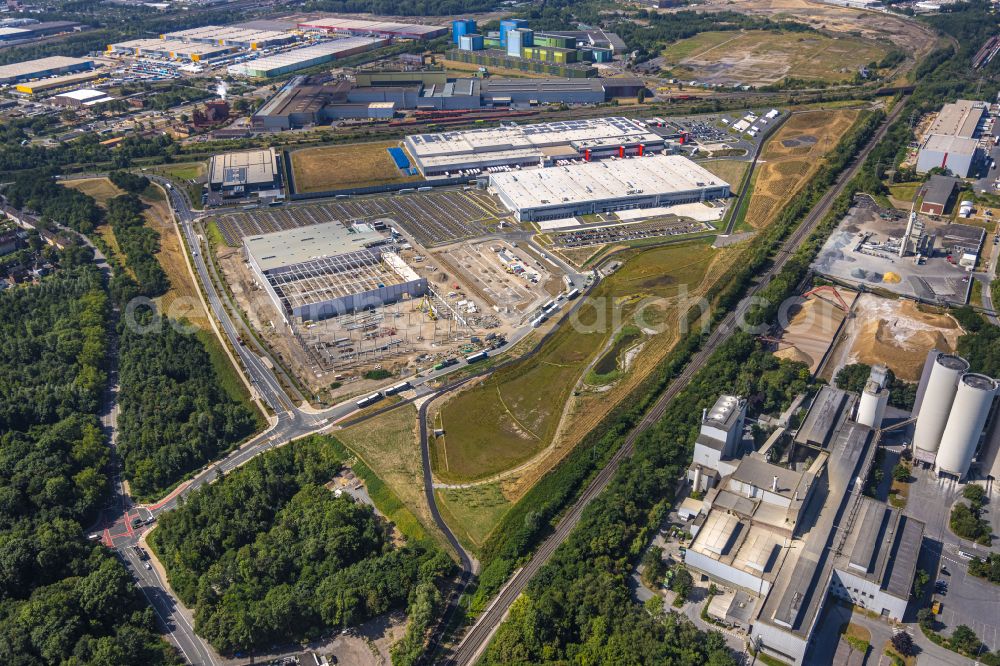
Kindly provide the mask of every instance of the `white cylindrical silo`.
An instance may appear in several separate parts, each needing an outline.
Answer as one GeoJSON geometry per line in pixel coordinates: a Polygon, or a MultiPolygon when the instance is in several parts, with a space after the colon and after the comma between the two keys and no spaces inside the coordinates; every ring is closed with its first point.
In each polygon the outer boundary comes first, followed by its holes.
{"type": "Polygon", "coordinates": [[[969,363],[956,355],[940,354],[935,361],[930,374],[921,404],[914,434],[914,446],[930,453],[937,451],[946,425],[956,393],[959,378],[969,370],[969,363]]]}
{"type": "Polygon", "coordinates": [[[956,475],[961,479],[966,476],[991,408],[994,397],[997,391],[997,382],[991,378],[984,375],[970,373],[964,375],[959,382],[949,418],[941,440],[941,445],[936,458],[936,471],[956,475]]]}
{"type": "Polygon", "coordinates": [[[873,428],[879,428],[881,424],[889,397],[889,391],[880,387],[876,381],[869,381],[862,393],[859,403],[856,421],[860,424],[873,428]]]}

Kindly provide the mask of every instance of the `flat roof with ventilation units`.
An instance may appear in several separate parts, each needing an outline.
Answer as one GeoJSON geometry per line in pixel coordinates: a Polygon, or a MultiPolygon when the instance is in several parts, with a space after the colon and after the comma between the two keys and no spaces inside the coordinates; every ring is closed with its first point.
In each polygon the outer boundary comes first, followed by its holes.
{"type": "Polygon", "coordinates": [[[246,193],[280,187],[280,174],[275,150],[272,148],[264,150],[256,150],[227,153],[212,157],[209,170],[209,180],[211,189],[216,191],[231,192],[237,191],[246,193]]]}
{"type": "Polygon", "coordinates": [[[396,22],[367,20],[333,17],[327,17],[297,24],[300,29],[337,33],[342,33],[359,36],[370,35],[395,38],[412,39],[432,39],[449,32],[450,28],[442,26],[396,22]]]}
{"type": "Polygon", "coordinates": [[[39,59],[26,61],[0,66],[0,83],[6,83],[17,82],[90,69],[94,67],[95,61],[91,59],[78,58],[59,56],[53,56],[39,59]]]}
{"type": "Polygon", "coordinates": [[[730,194],[729,184],[686,157],[673,155],[654,155],[621,160],[608,160],[529,170],[491,174],[489,187],[520,221],[534,221],[621,210],[658,207],[725,198],[730,194]]]}

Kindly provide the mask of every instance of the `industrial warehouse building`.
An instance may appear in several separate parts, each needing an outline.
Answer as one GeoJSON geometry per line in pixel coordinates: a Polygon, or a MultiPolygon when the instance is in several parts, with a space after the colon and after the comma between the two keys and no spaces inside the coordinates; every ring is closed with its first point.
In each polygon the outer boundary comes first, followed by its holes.
{"type": "Polygon", "coordinates": [[[730,185],[686,157],[674,155],[654,155],[631,159],[603,161],[493,174],[490,177],[489,188],[520,221],[539,221],[621,210],[650,208],[725,198],[730,195],[730,185]]]}
{"type": "Polygon", "coordinates": [[[425,176],[453,174],[468,170],[479,171],[494,167],[538,166],[566,159],[595,159],[608,156],[623,156],[661,150],[665,144],[664,139],[636,120],[620,117],[560,121],[540,124],[479,129],[441,133],[407,135],[405,145],[419,171],[425,176]]]}
{"type": "Polygon", "coordinates": [[[288,44],[296,41],[297,37],[294,33],[282,31],[264,30],[259,30],[237,27],[211,25],[168,33],[161,35],[161,39],[188,42],[192,42],[217,45],[235,46],[244,49],[253,50],[288,44]]]}
{"type": "Polygon", "coordinates": [[[286,323],[292,318],[304,321],[318,321],[425,295],[428,287],[426,279],[419,276],[396,254],[386,247],[386,238],[367,225],[345,226],[337,221],[244,238],[244,250],[251,269],[286,323]]]}
{"type": "Polygon", "coordinates": [[[444,71],[416,72],[357,72],[354,85],[344,80],[329,80],[303,76],[292,78],[253,115],[253,125],[259,129],[285,130],[342,118],[371,119],[385,117],[381,110],[374,110],[368,105],[393,103],[395,111],[414,110],[475,110],[486,108],[553,103],[582,104],[599,104],[614,96],[634,96],[643,84],[637,79],[510,79],[449,78],[444,71]]]}
{"type": "Polygon", "coordinates": [[[935,168],[945,168],[956,176],[963,178],[968,177],[973,170],[981,153],[980,144],[981,134],[988,116],[988,107],[983,101],[959,100],[953,103],[945,104],[938,113],[930,127],[920,147],[916,168],[919,173],[925,173],[935,168]]]}
{"type": "Polygon", "coordinates": [[[0,83],[13,83],[74,72],[92,69],[96,63],[91,59],[57,56],[52,56],[44,58],[0,66],[0,83]]]}
{"type": "Polygon", "coordinates": [[[211,190],[221,192],[228,197],[242,197],[252,193],[280,189],[281,179],[277,154],[273,148],[261,150],[253,150],[221,154],[211,157],[209,168],[209,184],[211,190]]]}
{"type": "Polygon", "coordinates": [[[450,28],[442,26],[407,23],[328,17],[298,24],[299,29],[357,36],[374,36],[395,39],[408,39],[423,40],[432,39],[448,33],[450,28]]]}
{"type": "Polygon", "coordinates": [[[242,63],[231,65],[227,68],[230,74],[254,78],[269,78],[311,67],[372,50],[386,45],[390,42],[385,38],[351,37],[318,44],[298,49],[294,49],[270,56],[242,63]]]}
{"type": "Polygon", "coordinates": [[[137,39],[108,45],[108,55],[123,55],[141,57],[148,57],[166,60],[198,61],[209,61],[226,55],[235,51],[236,47],[214,44],[206,44],[167,39],[137,39]]]}
{"type": "Polygon", "coordinates": [[[716,471],[702,502],[693,502],[687,514],[697,514],[689,529],[695,536],[684,556],[686,566],[718,583],[735,589],[745,605],[737,621],[727,616],[719,618],[748,628],[756,648],[793,665],[810,663],[809,652],[823,608],[833,597],[896,621],[902,620],[908,604],[925,525],[880,501],[865,497],[857,480],[867,478],[881,436],[876,429],[853,418],[860,399],[856,394],[825,386],[814,398],[800,428],[792,435],[779,427],[759,451],[744,455],[726,440],[735,429],[741,441],[743,402],[732,396],[723,396],[704,418],[698,440],[706,451],[726,450],[722,456],[703,456],[698,469],[723,462],[716,471]]]}

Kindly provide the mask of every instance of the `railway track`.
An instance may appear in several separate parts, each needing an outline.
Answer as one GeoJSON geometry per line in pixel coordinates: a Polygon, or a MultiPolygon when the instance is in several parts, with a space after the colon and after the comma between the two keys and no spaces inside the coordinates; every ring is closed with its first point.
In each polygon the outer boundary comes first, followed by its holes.
{"type": "Polygon", "coordinates": [[[490,606],[467,632],[449,658],[449,663],[459,666],[469,666],[478,660],[513,602],[576,526],[588,505],[607,487],[623,460],[632,455],[638,438],[662,417],[673,398],[684,389],[709,358],[738,328],[756,296],[784,266],[795,251],[831,209],[835,200],[860,169],[872,149],[882,140],[888,128],[899,115],[904,104],[900,101],[864,147],[817,203],[799,226],[790,234],[776,254],[773,264],[757,283],[752,286],[734,310],[722,320],[699,351],[694,354],[688,363],[637,425],[630,431],[622,445],[560,520],[551,535],[542,543],[522,569],[517,571],[490,606]]]}

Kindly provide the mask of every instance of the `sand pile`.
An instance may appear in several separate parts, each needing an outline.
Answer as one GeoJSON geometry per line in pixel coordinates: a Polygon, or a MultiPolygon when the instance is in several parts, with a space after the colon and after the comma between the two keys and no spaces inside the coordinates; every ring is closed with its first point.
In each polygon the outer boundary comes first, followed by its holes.
{"type": "Polygon", "coordinates": [[[884,363],[901,379],[912,382],[918,381],[927,352],[935,348],[948,352],[954,352],[958,338],[963,332],[956,322],[950,315],[920,312],[914,302],[906,300],[891,300],[865,295],[859,301],[855,321],[856,331],[847,363],[884,363]]]}

